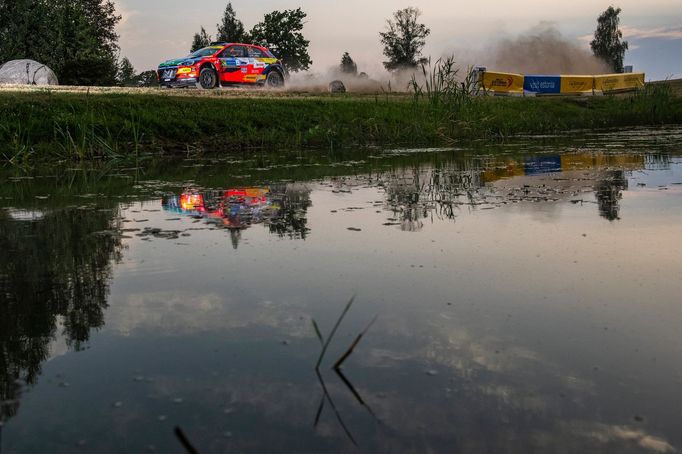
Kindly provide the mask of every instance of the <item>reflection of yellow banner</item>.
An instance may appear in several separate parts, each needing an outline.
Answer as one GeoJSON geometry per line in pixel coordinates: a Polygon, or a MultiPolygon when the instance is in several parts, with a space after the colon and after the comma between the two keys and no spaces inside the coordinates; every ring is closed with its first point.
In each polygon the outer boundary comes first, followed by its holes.
{"type": "Polygon", "coordinates": [[[592,93],[594,85],[594,76],[567,76],[561,75],[561,94],[569,94],[592,93]]]}
{"type": "Polygon", "coordinates": [[[268,188],[246,188],[245,191],[245,195],[249,197],[261,197],[266,195],[270,192],[268,188]]]}
{"type": "Polygon", "coordinates": [[[600,75],[594,77],[595,83],[595,89],[604,92],[627,90],[632,90],[643,87],[645,83],[645,73],[630,73],[628,74],[620,74],[600,75]]]}
{"type": "Polygon", "coordinates": [[[482,81],[483,90],[502,93],[523,93],[524,80],[524,76],[519,74],[507,73],[487,72],[483,72],[482,81]]]}
{"type": "Polygon", "coordinates": [[[619,169],[636,170],[643,169],[645,164],[643,155],[638,154],[626,155],[610,155],[604,154],[600,155],[586,154],[563,154],[561,157],[561,165],[562,171],[580,170],[614,168],[619,169]]]}
{"type": "Polygon", "coordinates": [[[481,181],[485,183],[491,183],[498,180],[511,178],[517,176],[522,176],[526,174],[522,163],[518,163],[514,161],[511,161],[506,163],[498,164],[494,168],[485,170],[481,172],[481,181]]]}

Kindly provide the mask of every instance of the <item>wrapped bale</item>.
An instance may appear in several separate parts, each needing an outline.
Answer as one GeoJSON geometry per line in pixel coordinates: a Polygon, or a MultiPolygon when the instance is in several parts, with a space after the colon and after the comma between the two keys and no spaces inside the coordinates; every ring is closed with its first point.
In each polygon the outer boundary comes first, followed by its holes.
{"type": "Polygon", "coordinates": [[[13,60],[5,63],[0,66],[0,84],[18,84],[41,85],[59,85],[58,80],[54,72],[48,66],[32,60],[23,59],[21,60],[13,60]]]}

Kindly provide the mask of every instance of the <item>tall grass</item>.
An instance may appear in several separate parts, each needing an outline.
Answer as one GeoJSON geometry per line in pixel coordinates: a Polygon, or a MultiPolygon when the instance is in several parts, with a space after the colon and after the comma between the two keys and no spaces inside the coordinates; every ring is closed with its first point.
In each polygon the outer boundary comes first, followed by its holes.
{"type": "Polygon", "coordinates": [[[431,58],[421,65],[423,84],[414,74],[409,83],[416,103],[423,99],[434,109],[444,109],[449,112],[456,112],[471,104],[473,100],[472,90],[476,81],[473,80],[470,68],[467,69],[465,77],[460,76],[460,68],[457,68],[454,56],[440,58],[432,64],[431,58]]]}
{"type": "Polygon", "coordinates": [[[421,76],[412,80],[410,93],[371,97],[356,96],[303,98],[231,98],[183,97],[149,94],[102,94],[85,96],[73,93],[0,92],[0,161],[12,165],[38,162],[137,159],[149,153],[188,153],[189,149],[209,153],[254,149],[330,148],[337,149],[361,146],[432,146],[473,139],[497,139],[516,134],[551,133],[580,129],[682,123],[682,98],[674,96],[665,84],[649,86],[636,95],[585,99],[549,98],[504,99],[471,95],[474,80],[459,71],[451,57],[426,63],[421,69],[421,76]]]}

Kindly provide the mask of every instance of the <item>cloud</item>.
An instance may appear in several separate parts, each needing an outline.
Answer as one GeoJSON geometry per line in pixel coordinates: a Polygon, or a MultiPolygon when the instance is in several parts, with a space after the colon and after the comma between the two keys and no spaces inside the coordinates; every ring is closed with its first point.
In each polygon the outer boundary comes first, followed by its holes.
{"type": "Polygon", "coordinates": [[[598,430],[594,430],[591,435],[603,443],[608,443],[614,441],[633,442],[637,444],[645,450],[656,453],[669,453],[676,452],[675,448],[664,439],[650,435],[639,429],[635,429],[625,426],[601,426],[598,430]]]}
{"type": "MultiPolygon", "coordinates": [[[[623,34],[623,38],[627,40],[653,39],[676,40],[682,40],[682,26],[670,27],[658,27],[646,28],[623,26],[621,30],[623,34]]],[[[593,34],[578,36],[578,41],[586,43],[590,43],[594,38],[593,34]]],[[[631,45],[629,49],[634,49],[631,45]]]]}
{"type": "Polygon", "coordinates": [[[682,39],[682,26],[670,27],[644,28],[630,27],[626,26],[621,28],[624,38],[629,39],[657,39],[678,40],[682,39]]]}

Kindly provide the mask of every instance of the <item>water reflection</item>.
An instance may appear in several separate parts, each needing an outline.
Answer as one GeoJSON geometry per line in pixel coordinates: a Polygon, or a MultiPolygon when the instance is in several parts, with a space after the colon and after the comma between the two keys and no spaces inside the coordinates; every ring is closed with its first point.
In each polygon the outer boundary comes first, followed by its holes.
{"type": "MultiPolygon", "coordinates": [[[[659,154],[548,153],[534,156],[430,155],[380,162],[369,169],[348,167],[346,176],[323,176],[325,168],[301,183],[264,183],[272,178],[230,180],[222,167],[201,170],[224,176],[203,180],[184,174],[150,182],[144,196],[125,192],[100,197],[107,206],[63,207],[94,195],[0,211],[0,419],[11,421],[10,451],[70,452],[79,439],[87,437],[93,452],[139,451],[152,444],[162,453],[178,448],[164,422],[179,421],[203,452],[251,451],[289,445],[302,452],[337,452],[350,445],[345,432],[366,452],[500,452],[553,451],[561,443],[567,453],[613,448],[621,452],[671,452],[681,441],[671,428],[679,406],[665,404],[675,371],[670,358],[681,350],[673,333],[680,317],[670,295],[679,294],[679,254],[666,255],[667,245],[631,241],[626,228],[644,219],[658,238],[673,238],[672,227],[660,226],[661,216],[648,218],[631,203],[665,199],[660,206],[680,206],[655,190],[639,192],[638,170],[671,168],[670,158],[659,154]],[[312,366],[319,347],[309,320],[324,320],[329,328],[337,311],[332,301],[357,286],[364,300],[356,321],[380,312],[380,321],[350,360],[347,369],[315,375],[312,366]],[[46,365],[54,338],[62,335],[72,350],[82,349],[94,330],[103,327],[105,309],[108,321],[88,354],[62,356],[46,365]],[[42,365],[47,379],[67,370],[72,385],[69,390],[40,384],[23,395],[22,410],[17,416],[23,384],[36,384],[42,365]],[[526,214],[568,209],[571,215],[550,217],[551,229],[526,214]],[[223,254],[215,239],[228,231],[237,254],[223,254]],[[642,261],[635,275],[620,265],[631,259],[624,250],[642,261]],[[62,414],[36,411],[46,403],[69,406],[62,414]],[[111,298],[107,307],[112,264],[118,261],[111,298]],[[475,214],[453,228],[453,222],[468,212],[475,214]],[[272,241],[273,236],[309,241],[272,241]],[[149,236],[180,241],[155,242],[149,236]]],[[[341,332],[339,348],[345,349],[357,332],[341,332]]],[[[678,181],[668,174],[662,184],[678,181]]]]}
{"type": "Polygon", "coordinates": [[[0,319],[0,424],[17,414],[22,385],[34,385],[41,372],[41,365],[50,355],[50,344],[58,337],[63,337],[70,348],[78,350],[84,347],[92,330],[103,326],[112,261],[119,260],[122,249],[115,209],[99,209],[89,207],[46,211],[38,217],[17,216],[7,210],[0,210],[0,319]]]}
{"type": "Polygon", "coordinates": [[[560,155],[544,155],[527,157],[520,159],[509,157],[488,157],[401,168],[376,175],[376,184],[384,188],[386,207],[394,214],[388,221],[394,221],[403,231],[419,231],[423,226],[423,221],[431,217],[454,220],[464,206],[469,210],[494,209],[504,205],[527,202],[562,202],[578,198],[582,202],[589,201],[586,187],[591,183],[598,208],[598,214],[611,221],[620,219],[620,203],[623,191],[628,189],[628,176],[634,171],[650,168],[662,169],[669,165],[669,158],[659,154],[622,154],[614,155],[583,153],[569,153],[560,155]]]}
{"type": "Polygon", "coordinates": [[[305,239],[308,232],[306,213],[311,204],[309,189],[303,185],[287,184],[280,184],[267,187],[232,188],[225,190],[202,190],[195,188],[188,188],[179,195],[168,195],[163,198],[162,205],[166,211],[179,213],[201,219],[215,226],[229,230],[233,247],[237,250],[241,237],[241,231],[257,224],[266,225],[272,234],[293,239],[305,239]]]}
{"type": "Polygon", "coordinates": [[[624,171],[620,170],[608,170],[601,173],[600,178],[596,182],[594,190],[598,205],[600,215],[610,221],[616,220],[620,219],[619,215],[620,209],[620,201],[622,198],[622,191],[628,189],[628,179],[624,171]]]}

